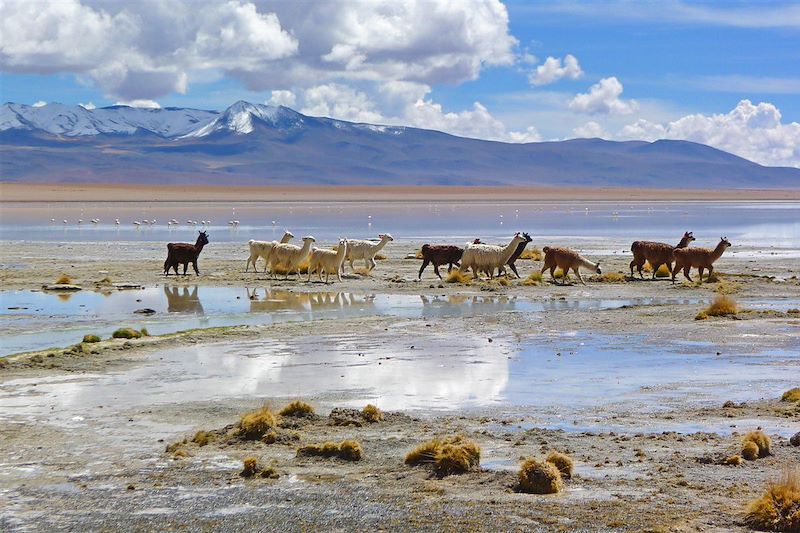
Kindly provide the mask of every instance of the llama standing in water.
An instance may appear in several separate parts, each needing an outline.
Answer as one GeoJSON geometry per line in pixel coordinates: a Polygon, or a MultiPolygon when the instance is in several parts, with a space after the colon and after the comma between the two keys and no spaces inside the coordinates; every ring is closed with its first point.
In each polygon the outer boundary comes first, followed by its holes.
{"type": "Polygon", "coordinates": [[[671,275],[672,273],[672,263],[674,259],[673,253],[676,249],[680,249],[688,247],[690,242],[695,241],[692,232],[685,232],[679,243],[674,247],[666,243],[647,241],[636,241],[632,243],[631,248],[633,255],[633,259],[630,263],[630,269],[631,277],[633,277],[634,266],[636,266],[641,279],[643,279],[642,269],[646,261],[649,262],[653,270],[652,279],[655,279],[658,270],[662,264],[666,265],[671,275]]]}
{"type": "Polygon", "coordinates": [[[542,248],[545,254],[544,265],[541,270],[542,275],[549,268],[551,277],[555,281],[556,279],[554,274],[556,267],[560,268],[563,272],[562,285],[566,284],[568,276],[569,270],[572,269],[582,284],[586,285],[579,271],[580,267],[591,269],[598,274],[602,274],[599,263],[594,263],[584,258],[574,251],[567,248],[559,247],[546,247],[542,248]]]}
{"type": "Polygon", "coordinates": [[[698,268],[701,283],[704,270],[708,268],[708,275],[707,280],[713,273],[713,263],[722,256],[724,252],[731,244],[726,237],[722,237],[715,249],[701,248],[692,248],[676,249],[674,253],[675,263],[672,273],[672,282],[674,283],[677,272],[682,270],[685,277],[691,282],[693,281],[690,277],[690,269],[694,267],[698,268]]]}
{"type": "Polygon", "coordinates": [[[197,276],[199,276],[199,272],[197,264],[198,257],[204,246],[209,243],[207,232],[200,231],[196,242],[194,245],[187,243],[171,243],[167,244],[168,254],[164,264],[164,274],[168,276],[170,268],[174,269],[175,275],[178,275],[178,265],[183,263],[183,275],[186,275],[189,263],[191,263],[197,276]]]}

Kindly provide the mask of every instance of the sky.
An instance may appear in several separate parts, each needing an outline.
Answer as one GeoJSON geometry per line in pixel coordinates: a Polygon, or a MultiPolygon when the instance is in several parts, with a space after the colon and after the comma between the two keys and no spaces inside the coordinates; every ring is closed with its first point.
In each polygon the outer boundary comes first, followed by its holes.
{"type": "Polygon", "coordinates": [[[89,0],[0,0],[0,90],[2,101],[38,105],[55,102],[91,108],[117,104],[223,110],[237,100],[286,105],[306,114],[361,122],[408,125],[472,137],[511,142],[545,141],[584,137],[626,140],[685,139],[714,146],[766,165],[800,167],[800,2],[581,1],[465,0],[266,1],[144,0],[133,2],[89,0]]]}

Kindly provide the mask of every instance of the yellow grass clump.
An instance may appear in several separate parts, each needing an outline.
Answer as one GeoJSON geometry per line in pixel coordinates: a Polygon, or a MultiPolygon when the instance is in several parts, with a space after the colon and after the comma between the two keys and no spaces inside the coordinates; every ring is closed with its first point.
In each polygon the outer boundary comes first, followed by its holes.
{"type": "Polygon", "coordinates": [[[208,444],[212,440],[213,436],[211,433],[201,430],[195,434],[191,440],[191,442],[195,443],[202,447],[208,444]]]}
{"type": "Polygon", "coordinates": [[[112,333],[112,338],[133,339],[137,339],[142,337],[142,333],[139,331],[132,328],[119,328],[112,333]]]}
{"type": "Polygon", "coordinates": [[[503,286],[507,286],[511,285],[507,277],[503,276],[504,277],[500,277],[496,278],[496,282],[500,285],[503,286]]]}
{"type": "Polygon", "coordinates": [[[442,438],[435,438],[418,446],[406,455],[405,460],[406,465],[415,466],[426,464],[432,464],[435,472],[440,478],[448,475],[465,473],[480,463],[480,448],[477,444],[461,435],[452,435],[442,438]]]}
{"type": "Polygon", "coordinates": [[[296,400],[285,406],[278,414],[282,416],[299,417],[306,417],[314,414],[314,410],[312,406],[304,401],[296,400]]]}
{"type": "Polygon", "coordinates": [[[104,284],[109,284],[113,283],[113,281],[111,277],[105,276],[107,277],[105,277],[99,281],[99,283],[104,284]]]}
{"type": "Polygon", "coordinates": [[[759,430],[747,433],[743,439],[743,444],[746,445],[749,441],[757,446],[757,457],[765,457],[771,455],[771,440],[766,434],[759,430]]]}
{"type": "Polygon", "coordinates": [[[524,461],[521,466],[518,476],[518,481],[517,490],[521,492],[535,494],[554,494],[560,492],[563,488],[563,482],[561,474],[558,468],[552,463],[545,461],[539,461],[532,457],[524,461]]]}
{"type": "Polygon", "coordinates": [[[796,467],[784,472],[780,480],[769,484],[765,493],[759,498],[751,503],[747,508],[746,523],[751,528],[768,531],[795,532],[800,532],[800,471],[796,467]]]}
{"type": "Polygon", "coordinates": [[[723,465],[734,466],[740,466],[743,462],[743,458],[739,455],[732,455],[725,458],[722,462],[723,465]]]}
{"type": "Polygon", "coordinates": [[[243,477],[252,477],[257,474],[260,470],[257,458],[252,456],[246,457],[243,461],[243,470],[239,473],[243,477]]]}
{"type": "Polygon", "coordinates": [[[354,440],[345,440],[340,443],[329,442],[309,444],[298,448],[297,452],[297,456],[309,456],[336,457],[344,460],[353,461],[357,461],[362,458],[363,452],[359,442],[354,440]]]}
{"type": "Polygon", "coordinates": [[[523,285],[528,286],[537,286],[541,283],[543,278],[541,272],[532,272],[522,283],[523,285]]]}
{"type": "Polygon", "coordinates": [[[378,261],[385,260],[387,259],[387,256],[383,254],[379,253],[377,254],[376,254],[374,258],[378,261]]]}
{"type": "Polygon", "coordinates": [[[451,283],[470,284],[473,278],[471,274],[463,272],[458,269],[453,269],[448,275],[445,280],[447,283],[451,283]]]}
{"type": "Polygon", "coordinates": [[[595,281],[610,283],[617,283],[626,282],[627,280],[625,275],[621,273],[617,272],[609,272],[598,275],[592,276],[590,280],[595,281]]]}
{"type": "Polygon", "coordinates": [[[735,300],[727,295],[719,294],[709,306],[704,309],[704,312],[709,316],[729,316],[734,315],[739,311],[735,300]]]}
{"type": "Polygon", "coordinates": [[[278,421],[276,416],[266,405],[258,409],[247,413],[241,416],[239,423],[239,435],[246,440],[260,440],[265,433],[277,426],[278,421]]]}
{"type": "Polygon", "coordinates": [[[733,282],[724,280],[720,280],[714,289],[714,291],[720,294],[727,295],[736,293],[740,291],[742,284],[738,282],[733,282]]]}
{"type": "Polygon", "coordinates": [[[550,452],[546,458],[546,462],[553,464],[559,471],[562,477],[568,479],[572,478],[573,466],[573,460],[567,455],[554,450],[550,452]]]}
{"type": "Polygon", "coordinates": [[[86,334],[88,335],[84,335],[82,342],[87,343],[94,343],[101,342],[101,338],[97,335],[91,334],[86,334]]]}
{"type": "Polygon", "coordinates": [[[701,311],[695,316],[695,320],[707,320],[709,317],[708,313],[705,311],[701,311]]]}
{"type": "Polygon", "coordinates": [[[759,449],[757,445],[753,442],[749,441],[745,441],[742,446],[741,455],[744,459],[752,461],[757,459],[759,454],[759,449]]]}
{"type": "Polygon", "coordinates": [[[560,279],[565,278],[565,272],[560,268],[556,268],[556,269],[554,272],[554,276],[556,279],[560,279]]]}
{"type": "MultiPolygon", "coordinates": [[[[278,264],[272,272],[276,275],[286,275],[288,270],[287,266],[282,264],[278,264]]],[[[300,274],[308,274],[308,269],[310,265],[310,261],[306,258],[299,266],[300,274]]],[[[293,273],[297,272],[295,270],[293,273]]]]}
{"type": "Polygon", "coordinates": [[[145,337],[150,336],[149,331],[145,328],[143,328],[140,330],[141,336],[145,337]]]}
{"type": "Polygon", "coordinates": [[[71,284],[73,281],[71,277],[65,274],[63,274],[56,280],[56,284],[71,284]]]}
{"type": "Polygon", "coordinates": [[[518,258],[525,260],[542,261],[543,257],[542,251],[537,248],[533,247],[531,248],[526,248],[518,258]]]}
{"type": "MultiPolygon", "coordinates": [[[[671,275],[669,270],[665,264],[661,264],[656,272],[656,277],[661,278],[670,277],[671,275]]],[[[643,272],[652,272],[653,270],[652,265],[647,260],[643,266],[643,272]]]]}
{"type": "Polygon", "coordinates": [[[800,314],[800,309],[796,308],[791,308],[787,310],[788,315],[789,314],[800,314]]]}
{"type": "Polygon", "coordinates": [[[420,260],[424,259],[421,249],[416,251],[415,256],[416,259],[420,260]]]}
{"type": "Polygon", "coordinates": [[[796,387],[784,392],[781,398],[781,401],[790,402],[800,402],[800,387],[796,387]]]}
{"type": "Polygon", "coordinates": [[[362,409],[361,414],[363,418],[367,421],[371,423],[375,423],[384,420],[384,416],[381,410],[376,406],[372,404],[368,404],[362,409]]]}

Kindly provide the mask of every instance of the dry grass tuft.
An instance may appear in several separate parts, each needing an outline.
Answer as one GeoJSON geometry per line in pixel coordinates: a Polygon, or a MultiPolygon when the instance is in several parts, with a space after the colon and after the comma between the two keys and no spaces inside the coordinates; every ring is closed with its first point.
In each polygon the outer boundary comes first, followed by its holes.
{"type": "Polygon", "coordinates": [[[572,478],[573,466],[573,460],[567,455],[554,450],[550,452],[546,458],[546,462],[553,464],[559,471],[563,478],[568,479],[572,478]]]}
{"type": "Polygon", "coordinates": [[[752,461],[757,459],[759,454],[759,449],[757,445],[753,442],[749,441],[745,441],[741,451],[741,455],[744,459],[752,461]]]}
{"type": "Polygon", "coordinates": [[[143,337],[147,337],[150,336],[149,331],[145,328],[143,327],[140,331],[140,332],[143,337]]]}
{"type": "Polygon", "coordinates": [[[523,285],[528,286],[537,286],[541,283],[543,278],[541,272],[532,272],[522,283],[523,285]]]}
{"type": "Polygon", "coordinates": [[[796,308],[791,308],[787,310],[788,315],[789,314],[800,314],[800,309],[796,308]]]}
{"type": "Polygon", "coordinates": [[[671,276],[670,272],[666,265],[661,264],[656,272],[656,278],[666,278],[671,276]]]}
{"type": "Polygon", "coordinates": [[[759,430],[753,431],[745,435],[743,439],[743,444],[750,442],[757,446],[757,457],[765,457],[771,455],[771,440],[766,434],[759,430]]]}
{"type": "Polygon", "coordinates": [[[565,272],[560,268],[556,268],[556,269],[554,272],[554,276],[556,279],[560,279],[565,278],[565,272]]]}
{"type": "Polygon", "coordinates": [[[480,447],[472,441],[460,435],[452,435],[439,439],[433,439],[418,446],[406,455],[405,460],[406,465],[416,466],[424,464],[432,464],[435,472],[440,478],[448,475],[465,473],[480,463],[480,447]]]}
{"type": "Polygon", "coordinates": [[[252,411],[241,416],[239,424],[239,435],[246,440],[259,440],[270,430],[276,427],[278,423],[277,417],[266,405],[262,408],[252,411]]]}
{"type": "MultiPolygon", "coordinates": [[[[288,270],[288,266],[281,264],[277,264],[272,274],[279,275],[286,275],[288,270]]],[[[299,266],[300,274],[308,274],[308,269],[310,265],[310,261],[306,258],[299,266]]]]}
{"type": "Polygon", "coordinates": [[[718,283],[722,282],[722,273],[716,272],[715,272],[710,275],[704,280],[707,283],[718,283]]]}
{"type": "Polygon", "coordinates": [[[276,479],[280,478],[280,474],[272,467],[267,467],[260,470],[260,474],[261,478],[276,479]]]}
{"type": "Polygon", "coordinates": [[[113,283],[113,281],[111,277],[106,276],[98,282],[101,284],[109,284],[113,283]]]}
{"type": "Polygon", "coordinates": [[[781,401],[790,402],[800,402],[800,387],[796,387],[784,392],[781,398],[781,401]]]}
{"type": "Polygon", "coordinates": [[[720,294],[727,295],[736,293],[741,290],[742,284],[738,282],[727,281],[725,280],[720,280],[714,289],[714,291],[720,294]]]}
{"type": "Polygon", "coordinates": [[[131,328],[119,328],[112,333],[112,338],[133,339],[137,339],[143,337],[141,332],[131,328]]]}
{"type": "Polygon", "coordinates": [[[742,464],[743,460],[741,456],[739,455],[733,455],[726,457],[722,462],[723,465],[734,466],[738,466],[742,464]]]}
{"type": "Polygon", "coordinates": [[[624,274],[617,272],[608,272],[599,275],[595,275],[590,278],[593,281],[611,283],[618,283],[625,282],[628,280],[624,274]]]}
{"type": "Polygon", "coordinates": [[[386,260],[387,258],[387,256],[381,253],[379,253],[374,256],[375,260],[379,261],[386,260]]]}
{"type": "Polygon", "coordinates": [[[765,493],[758,499],[752,502],[747,508],[746,521],[748,526],[755,529],[771,531],[796,532],[800,531],[800,470],[796,467],[784,472],[780,480],[769,484],[765,493]]]}
{"type": "Polygon", "coordinates": [[[448,275],[445,280],[447,283],[451,283],[470,284],[473,278],[471,274],[463,272],[458,269],[453,269],[448,275]]]}
{"type": "Polygon", "coordinates": [[[511,285],[507,277],[503,276],[504,277],[500,277],[496,278],[496,282],[500,285],[503,286],[507,286],[511,285]]]}
{"type": "Polygon", "coordinates": [[[558,468],[548,461],[541,462],[531,457],[522,463],[518,476],[518,480],[517,491],[522,492],[536,494],[552,494],[560,492],[563,487],[563,482],[561,474],[558,468]]]}
{"type": "Polygon", "coordinates": [[[345,440],[338,444],[330,441],[322,443],[308,444],[297,449],[297,457],[304,456],[336,457],[344,460],[357,461],[362,458],[363,452],[361,447],[357,440],[345,440]]]}
{"type": "Polygon", "coordinates": [[[729,316],[734,315],[739,311],[735,300],[727,295],[719,294],[714,300],[704,311],[709,316],[729,316]]]}
{"type": "Polygon", "coordinates": [[[100,336],[92,334],[88,334],[83,337],[82,343],[96,343],[101,342],[101,340],[100,336]]]}
{"type": "Polygon", "coordinates": [[[314,410],[312,406],[304,401],[296,400],[285,406],[278,414],[282,416],[297,417],[307,417],[314,414],[314,410]]]}
{"type": "Polygon", "coordinates": [[[56,284],[71,284],[73,281],[71,277],[65,274],[63,274],[56,280],[56,284]]]}
{"type": "Polygon", "coordinates": [[[416,251],[415,256],[416,259],[420,260],[424,259],[421,249],[416,251]]]}
{"type": "Polygon", "coordinates": [[[519,259],[527,260],[540,261],[543,259],[543,254],[540,249],[535,247],[530,248],[526,248],[519,257],[519,259]]]}
{"type": "Polygon", "coordinates": [[[361,414],[362,416],[367,422],[374,423],[384,420],[384,416],[381,410],[376,406],[372,404],[368,404],[362,409],[361,414]]]}
{"type": "Polygon", "coordinates": [[[257,458],[252,456],[246,457],[243,461],[243,470],[239,473],[243,477],[252,477],[260,472],[257,458]]]}
{"type": "Polygon", "coordinates": [[[695,316],[695,320],[707,320],[709,317],[708,313],[705,311],[701,311],[695,316]]]}
{"type": "Polygon", "coordinates": [[[213,434],[202,430],[200,430],[194,435],[191,441],[201,447],[209,444],[213,438],[213,434]]]}

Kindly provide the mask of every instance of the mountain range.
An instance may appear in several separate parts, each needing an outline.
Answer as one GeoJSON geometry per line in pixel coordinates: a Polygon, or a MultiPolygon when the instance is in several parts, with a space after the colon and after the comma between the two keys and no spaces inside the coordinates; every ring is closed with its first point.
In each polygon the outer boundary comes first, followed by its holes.
{"type": "Polygon", "coordinates": [[[436,131],[408,127],[365,124],[307,116],[286,107],[255,104],[239,101],[222,112],[179,108],[146,109],[118,106],[90,109],[53,103],[38,107],[6,102],[0,109],[0,173],[2,181],[38,183],[51,182],[235,185],[454,185],[685,188],[800,188],[800,169],[763,166],[706,145],[676,140],[614,142],[595,138],[519,144],[464,138],[436,131]]]}

